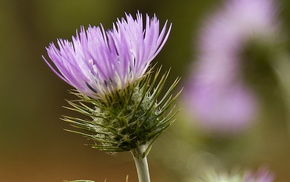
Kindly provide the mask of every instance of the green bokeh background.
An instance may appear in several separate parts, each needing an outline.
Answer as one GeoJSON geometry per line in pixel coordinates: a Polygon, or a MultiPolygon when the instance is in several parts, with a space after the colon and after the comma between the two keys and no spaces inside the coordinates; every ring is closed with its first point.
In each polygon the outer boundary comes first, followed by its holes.
{"type": "MultiPolygon", "coordinates": [[[[64,131],[69,126],[58,118],[62,115],[71,115],[76,113],[71,113],[61,106],[66,105],[65,99],[75,98],[66,92],[71,87],[58,78],[46,65],[41,56],[46,56],[45,47],[57,38],[70,38],[80,26],[97,25],[101,23],[107,28],[111,28],[117,17],[123,17],[125,12],[135,14],[137,10],[152,15],[156,13],[162,24],[168,19],[173,25],[170,37],[164,48],[155,60],[159,65],[163,65],[164,69],[172,68],[170,79],[174,79],[178,76],[185,77],[188,66],[193,61],[197,37],[198,29],[204,17],[222,1],[212,0],[204,0],[200,1],[188,0],[181,1],[171,0],[149,0],[145,1],[123,0],[40,0],[0,0],[0,35],[1,39],[0,48],[0,83],[1,87],[0,96],[1,100],[0,109],[0,181],[11,182],[48,182],[78,179],[89,179],[100,182],[107,178],[109,182],[125,181],[126,175],[129,175],[129,181],[137,181],[136,171],[130,153],[122,153],[115,156],[109,155],[87,147],[83,143],[90,143],[86,139],[64,131]]],[[[285,123],[277,118],[275,124],[280,131],[278,136],[265,130],[264,134],[273,140],[263,140],[266,144],[267,151],[262,154],[280,179],[285,181],[290,180],[290,157],[289,142],[286,137],[285,123]],[[273,145],[268,145],[270,141],[273,145]]],[[[152,181],[161,182],[175,181],[163,163],[158,160],[158,155],[150,154],[149,159],[152,181]]],[[[289,30],[290,21],[290,2],[283,0],[281,4],[281,19],[285,22],[284,27],[289,30]]],[[[166,142],[171,147],[183,148],[170,143],[166,137],[160,137],[159,145],[155,145],[152,153],[170,153],[169,149],[160,145],[166,142]]],[[[175,124],[166,134],[173,130],[179,124],[175,124]]]]}

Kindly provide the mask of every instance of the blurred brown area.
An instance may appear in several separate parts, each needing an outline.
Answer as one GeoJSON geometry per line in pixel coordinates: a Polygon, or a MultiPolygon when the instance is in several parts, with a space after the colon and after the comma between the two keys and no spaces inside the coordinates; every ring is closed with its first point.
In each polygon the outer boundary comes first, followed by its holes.
{"type": "MultiPolygon", "coordinates": [[[[51,42],[55,42],[57,38],[70,38],[80,26],[97,25],[101,23],[107,28],[111,28],[116,18],[124,16],[124,12],[133,13],[138,11],[152,15],[156,13],[163,24],[167,19],[174,25],[168,42],[155,61],[160,65],[164,65],[164,69],[173,68],[170,77],[172,80],[178,76],[184,76],[188,63],[193,59],[194,40],[197,34],[197,26],[201,24],[202,19],[219,1],[210,0],[198,1],[186,0],[182,1],[168,0],[155,1],[151,0],[146,1],[120,0],[52,0],[48,1],[42,0],[0,0],[0,35],[1,39],[0,48],[0,82],[1,88],[0,95],[1,99],[0,110],[0,181],[15,182],[19,181],[26,182],[47,182],[80,179],[89,179],[101,182],[106,179],[110,182],[124,181],[128,174],[130,182],[137,181],[136,170],[130,153],[123,153],[112,156],[83,145],[91,142],[79,136],[63,131],[70,126],[60,120],[61,115],[76,115],[61,107],[68,104],[64,100],[74,98],[66,92],[70,87],[55,75],[44,62],[41,56],[47,57],[45,48],[51,42]]],[[[149,159],[152,181],[165,182],[173,181],[165,168],[153,153],[158,152],[164,154],[171,151],[161,145],[155,145],[149,159]]],[[[283,141],[280,150],[285,150],[278,156],[270,158],[275,169],[283,171],[278,174],[289,180],[290,176],[285,171],[290,158],[287,142],[283,141]],[[282,170],[279,166],[283,166],[282,170]]],[[[286,23],[290,18],[287,13],[290,8],[285,0],[283,6],[285,10],[283,16],[286,23]]],[[[277,155],[275,148],[264,148],[270,152],[266,155],[277,155]]],[[[269,137],[271,142],[279,143],[282,137],[276,138],[269,137]]],[[[161,137],[159,143],[165,143],[167,137],[161,137]]],[[[175,144],[166,143],[171,147],[175,144]]]]}

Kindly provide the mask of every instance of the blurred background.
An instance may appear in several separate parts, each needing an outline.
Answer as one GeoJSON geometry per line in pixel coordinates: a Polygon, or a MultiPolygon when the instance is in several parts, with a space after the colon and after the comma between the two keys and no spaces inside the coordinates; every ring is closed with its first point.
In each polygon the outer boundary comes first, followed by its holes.
{"type": "MultiPolygon", "coordinates": [[[[110,182],[124,181],[129,174],[129,181],[137,181],[135,166],[130,153],[122,153],[115,155],[109,155],[84,145],[90,143],[85,138],[66,132],[63,128],[71,128],[68,124],[60,120],[61,115],[77,115],[61,107],[67,105],[65,99],[75,98],[66,91],[71,87],[56,76],[48,67],[42,59],[42,55],[47,56],[45,48],[51,42],[55,42],[57,38],[71,39],[77,29],[82,25],[86,26],[103,24],[106,29],[111,28],[117,17],[123,17],[125,12],[135,14],[138,10],[142,13],[147,13],[152,16],[155,12],[162,24],[167,20],[173,24],[172,32],[164,48],[154,61],[163,66],[163,70],[171,69],[170,81],[181,76],[180,88],[187,87],[185,83],[188,77],[189,67],[195,60],[196,48],[199,37],[200,26],[204,20],[212,11],[220,6],[223,1],[219,0],[205,0],[201,1],[151,0],[142,1],[124,0],[49,0],[28,0],[24,1],[16,0],[0,0],[0,34],[1,40],[0,47],[0,81],[1,85],[0,124],[0,181],[46,182],[81,179],[88,179],[100,182],[106,180],[110,182]]],[[[255,169],[261,165],[265,165],[274,172],[278,181],[290,181],[290,147],[288,123],[288,106],[287,87],[287,81],[281,86],[271,71],[263,65],[259,67],[257,62],[258,71],[254,71],[254,82],[262,83],[255,92],[259,95],[261,109],[253,124],[245,131],[230,136],[218,135],[204,133],[188,122],[193,120],[183,108],[182,101],[178,101],[178,105],[181,109],[176,121],[158,140],[149,155],[149,159],[152,181],[163,182],[189,181],[195,177],[199,176],[203,166],[212,167],[229,171],[233,168],[251,168],[255,169]]],[[[290,1],[279,0],[280,10],[279,18],[282,23],[285,35],[290,34],[290,1]]],[[[283,77],[290,77],[286,69],[283,73],[283,77]]],[[[284,41],[288,42],[287,35],[284,41]]]]}

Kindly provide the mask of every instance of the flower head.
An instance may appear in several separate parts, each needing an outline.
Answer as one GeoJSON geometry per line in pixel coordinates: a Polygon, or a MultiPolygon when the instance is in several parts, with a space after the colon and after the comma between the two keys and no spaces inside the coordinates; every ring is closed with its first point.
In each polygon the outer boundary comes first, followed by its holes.
{"type": "Polygon", "coordinates": [[[266,168],[264,167],[260,167],[256,172],[252,171],[248,171],[245,173],[243,182],[273,182],[275,178],[274,174],[266,168]]]}
{"type": "Polygon", "coordinates": [[[201,31],[197,58],[196,67],[189,78],[188,84],[185,90],[185,101],[190,111],[198,121],[198,125],[207,130],[221,134],[236,133],[247,128],[253,119],[257,110],[257,102],[253,92],[247,85],[247,81],[244,77],[243,57],[241,56],[247,48],[248,45],[254,41],[263,43],[257,45],[263,45],[274,44],[277,39],[277,34],[279,30],[279,25],[276,20],[276,13],[277,9],[273,0],[228,0],[222,8],[209,17],[201,31]]]}
{"type": "Polygon", "coordinates": [[[228,85],[220,85],[213,83],[201,83],[194,86],[193,90],[194,94],[186,100],[188,107],[194,110],[199,120],[197,122],[199,127],[205,131],[210,133],[217,134],[234,134],[246,129],[251,123],[252,118],[255,113],[255,99],[252,93],[248,88],[243,85],[239,83],[228,85]]]}
{"type": "Polygon", "coordinates": [[[118,19],[114,25],[112,30],[105,31],[102,25],[98,27],[90,27],[86,30],[82,26],[79,33],[72,37],[72,41],[62,39],[58,39],[58,48],[53,42],[46,48],[49,56],[56,68],[55,68],[44,58],[47,63],[58,76],[84,94],[96,98],[104,98],[106,94],[110,94],[116,90],[123,89],[140,78],[144,76],[151,62],[160,51],[168,38],[171,26],[167,29],[166,23],[160,32],[159,21],[155,15],[152,19],[146,14],[146,22],[144,26],[142,15],[138,12],[135,20],[130,14],[126,14],[126,18],[118,19]]]}
{"type": "Polygon", "coordinates": [[[275,178],[271,171],[268,170],[268,169],[261,167],[255,172],[255,171],[250,172],[249,170],[244,172],[234,171],[230,173],[224,172],[219,172],[214,170],[210,170],[206,171],[205,177],[202,179],[194,180],[196,181],[203,182],[273,182],[275,178]]]}
{"type": "Polygon", "coordinates": [[[151,62],[160,51],[168,38],[171,27],[167,30],[166,22],[160,32],[159,21],[155,15],[152,19],[147,14],[145,24],[143,25],[142,15],[138,12],[135,20],[130,14],[126,14],[126,19],[123,18],[115,23],[112,30],[105,31],[103,27],[90,27],[86,30],[82,27],[80,33],[73,37],[71,41],[58,39],[58,49],[52,42],[47,49],[48,54],[55,67],[45,60],[50,67],[58,76],[77,89],[71,92],[81,99],[77,101],[67,101],[71,106],[69,109],[76,111],[88,117],[80,118],[65,116],[63,119],[82,131],[69,131],[80,134],[94,141],[93,147],[108,152],[134,151],[134,155],[143,157],[148,154],[152,144],[155,140],[173,121],[173,117],[176,112],[173,112],[172,107],[173,101],[177,98],[172,96],[171,92],[179,80],[175,81],[170,88],[166,91],[164,96],[159,100],[161,92],[163,88],[169,72],[159,78],[160,69],[153,77],[149,67],[151,62]]]}

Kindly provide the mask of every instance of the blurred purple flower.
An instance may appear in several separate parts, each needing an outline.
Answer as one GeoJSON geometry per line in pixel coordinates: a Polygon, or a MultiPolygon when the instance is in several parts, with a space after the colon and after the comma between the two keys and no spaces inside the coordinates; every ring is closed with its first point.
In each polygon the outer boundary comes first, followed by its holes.
{"type": "Polygon", "coordinates": [[[268,169],[264,167],[260,167],[257,172],[249,172],[251,171],[246,172],[244,178],[243,182],[273,182],[275,178],[273,173],[271,173],[268,169]]]}
{"type": "Polygon", "coordinates": [[[219,171],[209,169],[205,170],[205,174],[203,178],[198,181],[203,182],[274,182],[275,177],[274,177],[273,173],[266,168],[264,167],[260,167],[256,172],[247,170],[246,172],[232,171],[229,173],[224,171],[220,172],[217,172],[219,171]]]}
{"type": "Polygon", "coordinates": [[[199,54],[197,57],[196,69],[192,72],[184,92],[184,100],[188,107],[189,113],[193,114],[197,121],[198,125],[207,130],[224,134],[229,133],[235,133],[248,127],[253,119],[257,110],[257,103],[253,93],[246,85],[243,80],[241,67],[242,61],[240,55],[249,41],[256,40],[270,42],[275,38],[278,31],[278,24],[276,18],[277,8],[272,0],[228,0],[223,8],[209,17],[202,28],[198,50],[199,54]]]}
{"type": "Polygon", "coordinates": [[[150,63],[163,47],[168,37],[171,27],[167,30],[167,21],[160,32],[159,21],[155,15],[152,19],[146,14],[145,26],[143,22],[142,14],[137,13],[135,20],[130,14],[126,14],[126,18],[118,19],[114,25],[112,30],[105,31],[102,25],[98,27],[90,27],[86,30],[82,26],[79,33],[72,37],[72,41],[58,39],[58,49],[53,42],[46,48],[49,56],[55,66],[53,66],[43,57],[52,70],[61,78],[66,82],[81,92],[91,97],[98,98],[103,98],[105,95],[126,87],[143,76],[146,72],[150,63]]]}
{"type": "Polygon", "coordinates": [[[233,134],[237,132],[241,131],[247,128],[251,123],[252,117],[254,116],[256,107],[253,94],[243,85],[235,83],[230,85],[215,85],[215,83],[208,84],[198,85],[192,91],[194,92],[188,100],[188,104],[189,108],[194,110],[198,119],[198,123],[201,128],[210,132],[215,133],[224,133],[233,134]]]}

